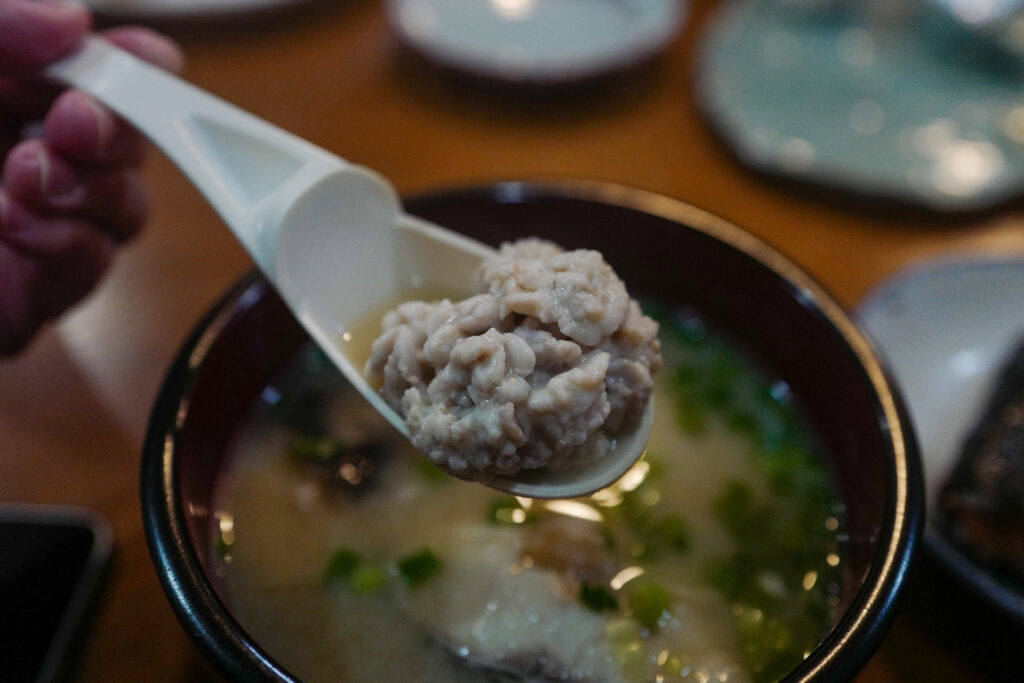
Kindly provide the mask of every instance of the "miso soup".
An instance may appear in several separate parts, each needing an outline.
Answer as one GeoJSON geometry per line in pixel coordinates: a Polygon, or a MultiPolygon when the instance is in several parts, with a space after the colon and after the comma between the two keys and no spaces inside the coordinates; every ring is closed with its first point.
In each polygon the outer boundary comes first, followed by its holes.
{"type": "Polygon", "coordinates": [[[772,681],[781,678],[814,649],[831,627],[838,599],[842,516],[814,438],[786,384],[768,376],[691,311],[659,314],[665,364],[656,383],[657,422],[645,457],[617,484],[588,498],[547,502],[513,498],[441,473],[415,452],[346,384],[315,348],[304,349],[265,392],[233,443],[230,468],[219,489],[213,557],[226,601],[239,622],[270,656],[304,681],[564,681],[772,681]]]}

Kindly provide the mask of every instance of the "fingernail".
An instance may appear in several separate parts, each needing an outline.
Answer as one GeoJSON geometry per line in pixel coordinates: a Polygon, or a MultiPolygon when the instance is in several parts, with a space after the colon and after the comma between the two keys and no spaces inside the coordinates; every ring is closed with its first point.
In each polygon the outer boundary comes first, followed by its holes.
{"type": "Polygon", "coordinates": [[[55,165],[46,150],[41,147],[36,151],[36,162],[38,169],[41,196],[54,199],[64,198],[72,192],[77,186],[77,179],[68,169],[59,164],[55,165]]]}
{"type": "Polygon", "coordinates": [[[113,120],[109,113],[98,103],[90,97],[83,97],[84,101],[91,116],[95,126],[97,138],[96,141],[96,150],[99,156],[110,147],[114,134],[113,120]]]}

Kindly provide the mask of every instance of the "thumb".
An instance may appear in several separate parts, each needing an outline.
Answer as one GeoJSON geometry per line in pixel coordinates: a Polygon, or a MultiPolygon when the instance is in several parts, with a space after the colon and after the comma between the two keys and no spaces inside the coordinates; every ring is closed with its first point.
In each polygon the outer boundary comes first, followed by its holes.
{"type": "Polygon", "coordinates": [[[70,51],[90,28],[91,20],[89,13],[83,6],[69,2],[29,2],[25,0],[0,2],[0,74],[11,75],[23,75],[44,66],[70,51]]]}

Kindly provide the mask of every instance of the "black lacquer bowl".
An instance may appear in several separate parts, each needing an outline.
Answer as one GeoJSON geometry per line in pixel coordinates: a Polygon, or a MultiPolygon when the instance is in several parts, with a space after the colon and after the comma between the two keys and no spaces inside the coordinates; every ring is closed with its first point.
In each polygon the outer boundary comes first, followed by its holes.
{"type": "MultiPolygon", "coordinates": [[[[831,633],[785,681],[830,681],[850,679],[875,651],[892,620],[920,534],[924,512],[920,463],[908,419],[873,349],[835,301],[789,260],[750,234],[700,210],[660,196],[612,185],[570,181],[551,183],[508,182],[419,196],[407,202],[407,211],[492,244],[528,235],[546,236],[567,248],[586,247],[600,250],[637,296],[654,296],[669,303],[695,306],[712,323],[752,351],[771,373],[784,379],[801,399],[829,457],[848,526],[840,615],[831,633]]],[[[215,668],[229,679],[294,680],[234,620],[207,574],[212,494],[232,435],[272,375],[308,338],[265,280],[255,273],[241,280],[199,324],[170,370],[153,412],[143,453],[142,498],[146,535],[159,577],[182,624],[215,668]]]]}

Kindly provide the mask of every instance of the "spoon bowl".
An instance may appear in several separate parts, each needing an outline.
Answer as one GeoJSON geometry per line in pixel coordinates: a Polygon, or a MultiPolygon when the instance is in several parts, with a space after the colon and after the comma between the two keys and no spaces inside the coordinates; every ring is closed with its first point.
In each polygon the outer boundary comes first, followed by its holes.
{"type": "MultiPolygon", "coordinates": [[[[403,435],[410,436],[403,420],[364,379],[355,359],[346,355],[342,342],[347,332],[372,313],[422,287],[451,292],[475,292],[475,273],[481,261],[496,252],[493,248],[404,213],[393,187],[379,174],[334,155],[141,60],[99,38],[90,36],[78,52],[47,68],[47,77],[86,91],[132,124],[173,160],[215,208],[309,334],[357,390],[403,435]]],[[[620,438],[611,452],[580,471],[554,472],[539,469],[522,478],[497,478],[482,483],[516,495],[540,498],[576,497],[589,494],[616,481],[642,456],[653,421],[653,401],[649,401],[638,428],[620,438]]]]}

